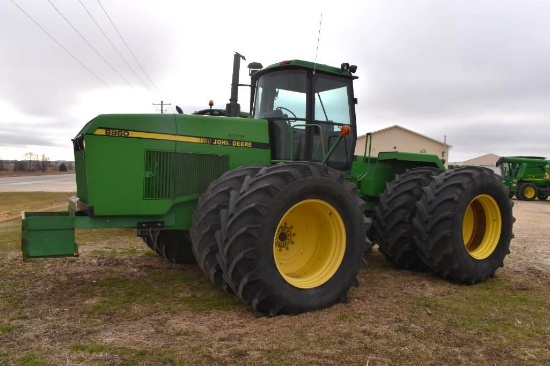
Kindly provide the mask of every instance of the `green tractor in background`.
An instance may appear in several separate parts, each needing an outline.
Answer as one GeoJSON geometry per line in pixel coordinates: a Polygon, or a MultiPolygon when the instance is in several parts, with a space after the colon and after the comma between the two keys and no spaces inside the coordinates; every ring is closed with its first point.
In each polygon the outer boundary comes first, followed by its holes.
{"type": "Polygon", "coordinates": [[[229,292],[233,292],[255,309],[268,315],[293,314],[324,308],[345,300],[350,287],[358,285],[357,274],[366,264],[364,257],[375,242],[387,260],[399,268],[427,270],[456,283],[475,284],[493,276],[508,254],[514,220],[507,190],[490,169],[471,167],[447,171],[437,156],[393,151],[370,156],[371,135],[363,155],[354,156],[357,134],[354,86],[356,66],[345,63],[338,68],[297,60],[285,61],[263,68],[257,63],[250,64],[251,85],[250,116],[242,119],[237,99],[241,55],[235,54],[231,97],[224,116],[174,114],[146,115],[100,115],[86,124],[73,140],[78,197],[71,197],[68,212],[24,213],[22,224],[22,250],[25,258],[78,255],[74,228],[132,227],[152,250],[174,263],[192,263],[196,261],[213,283],[229,292]]]}
{"type": "Polygon", "coordinates": [[[502,157],[497,160],[496,166],[501,168],[501,174],[505,185],[509,190],[509,197],[515,197],[520,200],[531,201],[537,198],[540,200],[547,200],[550,193],[550,160],[543,157],[525,156],[514,156],[510,157],[502,157]]]}

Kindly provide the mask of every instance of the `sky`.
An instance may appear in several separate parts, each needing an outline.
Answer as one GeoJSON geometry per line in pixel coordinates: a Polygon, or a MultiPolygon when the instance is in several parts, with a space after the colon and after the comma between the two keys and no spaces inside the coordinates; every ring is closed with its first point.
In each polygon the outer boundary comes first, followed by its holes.
{"type": "MultiPolygon", "coordinates": [[[[358,66],[355,88],[358,133],[362,134],[397,125],[450,144],[449,162],[459,162],[486,154],[550,156],[550,0],[383,0],[334,2],[330,1],[254,1],[84,0],[0,0],[0,159],[25,159],[25,153],[44,154],[52,160],[73,160],[71,140],[89,120],[102,113],[159,113],[159,102],[169,103],[166,113],[175,113],[176,104],[187,113],[206,108],[210,99],[214,100],[214,107],[224,108],[230,95],[233,54],[238,52],[247,57],[241,68],[241,84],[249,81],[246,66],[248,62],[260,62],[265,66],[287,59],[301,59],[334,66],[347,62],[358,66]]],[[[238,94],[242,110],[248,110],[249,91],[243,86],[238,94]]]]}

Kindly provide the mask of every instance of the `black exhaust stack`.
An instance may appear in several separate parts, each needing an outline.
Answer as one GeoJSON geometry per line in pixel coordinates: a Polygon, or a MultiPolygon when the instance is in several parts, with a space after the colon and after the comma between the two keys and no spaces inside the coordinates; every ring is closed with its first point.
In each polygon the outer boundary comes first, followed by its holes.
{"type": "Polygon", "coordinates": [[[235,52],[234,56],[233,69],[231,89],[230,103],[226,104],[226,110],[225,115],[229,117],[236,117],[240,116],[240,106],[238,102],[238,90],[239,82],[240,60],[242,59],[246,61],[245,57],[237,52],[235,52]]]}

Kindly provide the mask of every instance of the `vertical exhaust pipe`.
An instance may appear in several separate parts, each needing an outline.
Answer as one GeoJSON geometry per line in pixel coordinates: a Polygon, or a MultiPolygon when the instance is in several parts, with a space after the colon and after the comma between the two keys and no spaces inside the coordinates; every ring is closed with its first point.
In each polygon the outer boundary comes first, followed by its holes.
{"type": "Polygon", "coordinates": [[[246,61],[245,57],[237,52],[236,51],[234,55],[233,68],[232,80],[231,89],[231,95],[229,101],[230,101],[226,106],[226,111],[225,115],[231,117],[238,117],[240,114],[240,106],[238,102],[238,90],[239,82],[240,62],[241,58],[246,61]]]}

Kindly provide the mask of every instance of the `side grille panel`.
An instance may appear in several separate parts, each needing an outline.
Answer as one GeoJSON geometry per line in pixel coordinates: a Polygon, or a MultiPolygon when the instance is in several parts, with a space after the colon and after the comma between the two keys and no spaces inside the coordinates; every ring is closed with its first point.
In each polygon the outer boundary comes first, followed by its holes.
{"type": "Polygon", "coordinates": [[[216,155],[175,152],[153,151],[146,151],[146,171],[144,183],[144,199],[170,199],[202,193],[212,181],[229,169],[229,157],[225,155],[216,155]]]}

